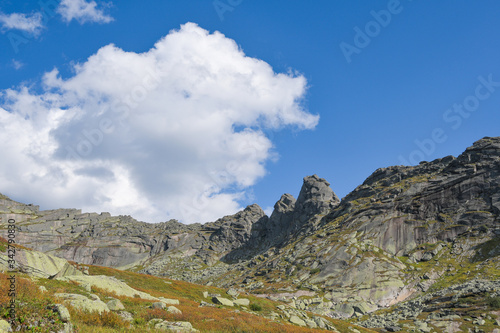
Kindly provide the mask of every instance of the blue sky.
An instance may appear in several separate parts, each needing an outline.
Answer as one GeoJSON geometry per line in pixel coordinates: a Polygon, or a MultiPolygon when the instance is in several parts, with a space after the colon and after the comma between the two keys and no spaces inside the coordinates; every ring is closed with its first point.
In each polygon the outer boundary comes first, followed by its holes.
{"type": "Polygon", "coordinates": [[[464,149],[483,136],[498,136],[500,97],[500,3],[493,1],[362,1],[263,1],[257,0],[183,1],[130,1],[48,0],[44,2],[0,0],[0,152],[4,155],[0,179],[0,191],[20,201],[42,204],[42,208],[76,207],[94,211],[109,211],[153,222],[174,218],[189,222],[213,220],[255,202],[268,211],[284,192],[297,196],[304,176],[316,174],[328,180],[339,198],[349,193],[377,168],[460,154],[464,149]],[[117,116],[120,103],[134,94],[124,121],[117,116]],[[83,148],[77,156],[69,154],[67,149],[83,148]],[[81,145],[87,139],[91,146],[81,145]]]}

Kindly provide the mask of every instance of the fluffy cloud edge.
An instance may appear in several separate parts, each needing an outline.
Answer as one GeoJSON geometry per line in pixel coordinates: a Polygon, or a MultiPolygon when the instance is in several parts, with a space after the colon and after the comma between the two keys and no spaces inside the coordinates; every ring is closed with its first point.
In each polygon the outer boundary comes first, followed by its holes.
{"type": "Polygon", "coordinates": [[[82,24],[90,22],[103,24],[112,22],[114,18],[104,13],[102,9],[97,9],[97,4],[94,0],[89,1],[83,0],[61,0],[61,1],[56,11],[62,16],[63,20],[69,23],[73,20],[75,20],[82,24]]]}
{"type": "Polygon", "coordinates": [[[13,30],[19,30],[33,35],[38,36],[43,28],[42,15],[39,13],[35,13],[30,15],[22,13],[16,13],[6,14],[0,12],[0,22],[2,31],[13,30]]]}
{"type": "Polygon", "coordinates": [[[86,211],[109,211],[114,214],[130,215],[147,222],[159,222],[173,217],[186,223],[207,222],[242,209],[239,203],[248,198],[248,190],[267,174],[265,164],[274,158],[273,145],[267,134],[291,126],[301,129],[314,129],[320,116],[311,114],[301,105],[308,84],[302,75],[277,73],[266,63],[258,59],[247,57],[234,41],[217,32],[211,34],[193,23],[187,23],[177,30],[173,30],[145,53],[126,52],[112,45],[102,47],[84,63],[75,65],[74,75],[63,80],[55,70],[46,74],[43,80],[45,91],[38,95],[24,87],[1,92],[0,119],[7,137],[0,141],[0,151],[11,148],[8,164],[0,167],[4,174],[0,179],[1,189],[51,208],[78,206],[86,211]],[[83,143],[92,149],[87,155],[77,150],[83,143]],[[109,125],[102,127],[103,120],[107,120],[109,125]],[[108,132],[105,127],[115,128],[108,132]]]}

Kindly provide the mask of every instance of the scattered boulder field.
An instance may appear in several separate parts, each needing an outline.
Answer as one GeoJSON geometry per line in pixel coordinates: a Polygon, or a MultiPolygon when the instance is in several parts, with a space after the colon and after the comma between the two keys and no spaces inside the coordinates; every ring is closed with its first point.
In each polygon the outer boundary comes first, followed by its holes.
{"type": "MultiPolygon", "coordinates": [[[[16,271],[37,286],[46,288],[50,299],[59,300],[52,308],[54,313],[66,313],[62,307],[66,306],[73,320],[54,319],[61,328],[92,327],[84,318],[92,313],[101,313],[95,320],[102,328],[115,320],[129,329],[145,329],[211,332],[211,326],[228,325],[257,332],[294,332],[298,330],[326,330],[342,332],[500,332],[500,263],[500,137],[486,137],[479,140],[457,157],[449,156],[414,166],[394,166],[378,169],[346,197],[339,199],[326,180],[315,175],[307,176],[296,200],[291,194],[283,194],[268,217],[257,204],[213,222],[185,225],[174,220],[156,224],[140,222],[129,216],[112,216],[108,213],[83,213],[77,209],[40,210],[37,205],[26,205],[0,195],[0,218],[16,220],[16,271]],[[250,327],[246,316],[256,316],[270,324],[250,327]],[[160,291],[141,285],[139,276],[145,281],[153,280],[161,285],[160,291]],[[206,317],[193,314],[186,307],[196,306],[206,317]],[[74,312],[88,305],[87,315],[74,312]]],[[[9,272],[7,251],[0,251],[0,271],[9,272]]],[[[2,222],[0,232],[7,238],[7,224],[2,222]]]]}
{"type": "MultiPolygon", "coordinates": [[[[99,266],[83,265],[66,261],[61,267],[61,271],[53,275],[53,267],[49,265],[46,272],[41,265],[38,270],[25,264],[8,273],[0,273],[2,290],[8,290],[8,276],[15,273],[18,280],[17,289],[17,314],[14,322],[8,322],[9,317],[5,314],[0,322],[0,332],[27,331],[73,333],[71,332],[143,332],[147,331],[162,332],[232,332],[236,330],[256,332],[312,332],[328,330],[334,332],[374,332],[362,327],[299,310],[285,304],[257,297],[242,290],[230,289],[226,290],[137,273],[99,266]],[[74,270],[69,270],[66,266],[71,266],[74,270]]],[[[16,249],[29,255],[36,256],[38,252],[16,245],[16,249]]],[[[6,310],[8,302],[3,296],[0,306],[6,310]]],[[[0,246],[5,246],[9,243],[3,237],[0,241],[0,246]]],[[[59,261],[51,255],[45,255],[47,260],[59,261]]]]}

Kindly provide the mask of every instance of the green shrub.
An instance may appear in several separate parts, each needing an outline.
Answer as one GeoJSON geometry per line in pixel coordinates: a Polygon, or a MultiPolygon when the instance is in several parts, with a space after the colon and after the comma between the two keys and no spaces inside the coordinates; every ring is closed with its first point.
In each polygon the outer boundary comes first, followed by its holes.
{"type": "Polygon", "coordinates": [[[488,305],[494,309],[500,309],[500,298],[498,295],[497,297],[493,297],[489,298],[488,303],[488,305]]]}
{"type": "Polygon", "coordinates": [[[144,318],[138,317],[133,319],[133,323],[137,326],[142,326],[146,324],[146,320],[144,318]]]}
{"type": "Polygon", "coordinates": [[[316,274],[320,272],[320,268],[314,268],[316,269],[311,269],[310,272],[311,276],[312,275],[316,274]]]}
{"type": "Polygon", "coordinates": [[[261,311],[262,309],[262,307],[260,305],[253,303],[251,304],[250,305],[250,309],[253,311],[261,311]]]}

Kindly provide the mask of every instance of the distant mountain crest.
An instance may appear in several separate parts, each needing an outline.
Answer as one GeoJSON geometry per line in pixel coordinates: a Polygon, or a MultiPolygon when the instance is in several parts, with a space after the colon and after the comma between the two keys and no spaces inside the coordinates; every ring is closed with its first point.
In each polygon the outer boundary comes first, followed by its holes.
{"type": "Polygon", "coordinates": [[[314,175],[306,177],[296,200],[291,194],[283,194],[276,203],[271,216],[267,216],[259,206],[254,204],[235,214],[204,224],[183,225],[174,220],[157,224],[139,222],[128,216],[113,217],[106,213],[83,214],[78,210],[39,211],[37,206],[29,206],[13,202],[6,198],[0,200],[1,217],[14,216],[19,219],[19,242],[34,249],[77,262],[138,270],[144,273],[262,293],[292,302],[298,308],[335,317],[348,317],[361,315],[443,287],[449,287],[454,280],[467,281],[476,278],[500,279],[500,137],[486,137],[474,143],[456,158],[449,156],[414,166],[394,166],[378,169],[353,191],[340,201],[326,180],[314,175]],[[313,301],[293,298],[296,291],[306,289],[318,298],[313,301]]]}

